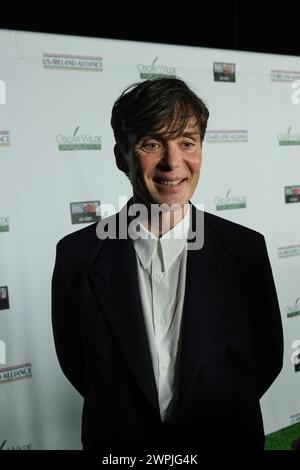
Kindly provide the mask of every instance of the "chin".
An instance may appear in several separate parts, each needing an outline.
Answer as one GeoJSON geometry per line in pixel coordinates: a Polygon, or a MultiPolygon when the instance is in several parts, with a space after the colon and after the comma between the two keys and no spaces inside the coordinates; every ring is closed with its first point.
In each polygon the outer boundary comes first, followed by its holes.
{"type": "Polygon", "coordinates": [[[157,202],[160,204],[165,204],[171,207],[171,211],[174,212],[184,207],[184,205],[188,203],[188,201],[176,200],[168,199],[164,199],[157,202]],[[172,206],[175,206],[173,209],[172,206]]]}

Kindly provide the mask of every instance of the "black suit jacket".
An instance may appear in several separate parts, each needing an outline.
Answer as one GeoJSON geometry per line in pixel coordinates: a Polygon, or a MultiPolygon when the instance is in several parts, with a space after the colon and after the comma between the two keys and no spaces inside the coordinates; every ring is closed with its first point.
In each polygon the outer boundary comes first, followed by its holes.
{"type": "MultiPolygon", "coordinates": [[[[176,405],[169,423],[162,423],[159,414],[158,397],[144,323],[137,276],[135,251],[131,239],[111,239],[101,240],[96,236],[96,223],[69,235],[59,241],[52,283],[52,314],[54,338],[59,362],[67,378],[84,398],[82,421],[82,440],[84,450],[98,450],[115,447],[154,449],[241,448],[262,449],[264,445],[264,433],[259,400],[275,379],[282,367],[283,344],[281,318],[271,269],[263,236],[257,232],[205,212],[204,217],[204,244],[203,249],[188,251],[186,285],[182,321],[182,336],[176,405]]],[[[191,203],[191,216],[194,224],[197,209],[191,203]]]]}

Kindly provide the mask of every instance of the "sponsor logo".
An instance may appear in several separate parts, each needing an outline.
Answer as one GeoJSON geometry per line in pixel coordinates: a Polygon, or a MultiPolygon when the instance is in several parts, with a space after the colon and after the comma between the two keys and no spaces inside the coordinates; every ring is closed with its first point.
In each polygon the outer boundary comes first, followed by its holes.
{"type": "Polygon", "coordinates": [[[235,209],[246,208],[246,196],[234,196],[230,195],[231,189],[229,189],[226,194],[224,198],[219,197],[215,197],[216,210],[224,210],[235,209]]]}
{"type": "Polygon", "coordinates": [[[271,70],[271,81],[282,82],[292,82],[296,80],[300,79],[300,71],[291,71],[277,70],[273,69],[275,70],[271,70]]]}
{"type": "Polygon", "coordinates": [[[0,450],[32,450],[32,445],[31,443],[23,444],[17,443],[19,444],[11,444],[6,441],[8,440],[0,440],[0,450]]]}
{"type": "Polygon", "coordinates": [[[10,144],[10,132],[6,130],[0,130],[0,148],[3,147],[8,147],[10,144]]]}
{"type": "Polygon", "coordinates": [[[286,134],[282,133],[278,133],[277,136],[279,145],[282,146],[296,145],[300,145],[300,134],[292,133],[291,132],[292,127],[290,126],[286,134]]]}
{"type": "Polygon", "coordinates": [[[300,413],[296,413],[298,414],[291,415],[290,418],[290,424],[295,424],[300,422],[300,413]]]}
{"type": "Polygon", "coordinates": [[[174,78],[176,75],[176,71],[175,67],[171,66],[162,65],[157,63],[158,59],[158,57],[156,57],[150,65],[146,65],[139,63],[137,66],[139,73],[141,79],[154,79],[162,77],[167,77],[174,78]]]}
{"type": "Polygon", "coordinates": [[[1,216],[0,219],[0,232],[5,232],[9,231],[10,216],[1,216]]]}
{"type": "Polygon", "coordinates": [[[299,300],[300,298],[298,297],[295,302],[293,306],[286,306],[285,311],[286,309],[287,317],[290,318],[300,315],[300,307],[299,300]]]}
{"type": "Polygon", "coordinates": [[[77,134],[80,128],[78,125],[74,131],[72,136],[68,136],[58,135],[56,136],[56,140],[58,144],[59,151],[66,151],[87,150],[101,150],[101,136],[92,136],[89,134],[77,134]]]}
{"type": "Polygon", "coordinates": [[[31,378],[32,376],[32,364],[30,363],[24,363],[26,364],[17,365],[0,369],[0,384],[18,380],[26,378],[31,378]]]}
{"type": "Polygon", "coordinates": [[[77,70],[94,71],[101,72],[103,69],[103,61],[102,57],[87,56],[75,55],[63,54],[59,54],[43,53],[43,64],[45,68],[57,69],[72,70],[77,70]]]}
{"type": "Polygon", "coordinates": [[[278,247],[278,257],[281,258],[289,257],[294,256],[300,255],[300,244],[298,245],[293,245],[282,247],[278,247]]]}
{"type": "Polygon", "coordinates": [[[100,201],[88,201],[84,202],[74,202],[70,203],[71,216],[72,224],[88,223],[95,222],[101,220],[100,211],[100,201]]]}
{"type": "Polygon", "coordinates": [[[9,309],[9,304],[8,287],[6,286],[0,286],[0,310],[7,309],[9,309]]]}
{"type": "Polygon", "coordinates": [[[205,139],[207,143],[216,143],[237,142],[247,142],[248,140],[248,131],[246,130],[208,130],[205,135],[205,139]]]}
{"type": "Polygon", "coordinates": [[[2,80],[0,80],[0,104],[6,104],[6,85],[4,81],[2,80]]]}
{"type": "Polygon", "coordinates": [[[286,186],[285,189],[285,202],[287,203],[291,203],[300,202],[300,186],[286,186]]]}
{"type": "Polygon", "coordinates": [[[214,81],[229,82],[234,82],[236,81],[235,72],[235,64],[233,63],[226,63],[214,62],[213,65],[214,81]]]}

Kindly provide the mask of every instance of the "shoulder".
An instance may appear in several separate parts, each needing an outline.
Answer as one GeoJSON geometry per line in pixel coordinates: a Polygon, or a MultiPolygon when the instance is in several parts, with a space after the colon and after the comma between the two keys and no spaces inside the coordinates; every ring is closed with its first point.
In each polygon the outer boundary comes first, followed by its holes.
{"type": "Polygon", "coordinates": [[[66,235],[57,242],[57,250],[64,259],[69,260],[73,263],[84,260],[97,253],[101,248],[107,237],[106,228],[108,226],[114,226],[118,217],[118,213],[112,215],[81,229],[66,235]]]}
{"type": "Polygon", "coordinates": [[[68,246],[72,246],[76,247],[79,243],[81,246],[82,242],[84,242],[89,243],[87,242],[92,242],[96,236],[96,229],[98,222],[97,222],[88,226],[66,235],[61,239],[59,240],[58,245],[62,246],[63,247],[68,246]]]}
{"type": "Polygon", "coordinates": [[[96,231],[98,222],[90,225],[74,232],[68,234],[58,241],[57,246],[57,250],[63,254],[64,258],[85,258],[92,249],[101,242],[98,238],[96,231]]]}
{"type": "Polygon", "coordinates": [[[212,231],[221,244],[226,246],[230,246],[233,248],[238,246],[247,244],[247,246],[261,244],[265,245],[265,240],[263,234],[257,231],[250,228],[215,215],[207,212],[204,212],[204,219],[205,227],[208,228],[208,231],[212,231]]]}
{"type": "Polygon", "coordinates": [[[217,230],[222,230],[229,233],[233,235],[248,236],[257,238],[264,237],[261,233],[250,228],[215,215],[207,212],[204,213],[205,221],[209,225],[217,230]]]}
{"type": "Polygon", "coordinates": [[[252,265],[257,271],[258,267],[258,263],[265,263],[269,256],[267,246],[263,234],[257,231],[234,222],[232,222],[212,214],[205,212],[204,217],[204,245],[207,241],[208,245],[211,245],[211,237],[214,241],[214,246],[218,246],[228,257],[234,256],[234,258],[239,265],[245,266],[250,270],[252,265]]]}

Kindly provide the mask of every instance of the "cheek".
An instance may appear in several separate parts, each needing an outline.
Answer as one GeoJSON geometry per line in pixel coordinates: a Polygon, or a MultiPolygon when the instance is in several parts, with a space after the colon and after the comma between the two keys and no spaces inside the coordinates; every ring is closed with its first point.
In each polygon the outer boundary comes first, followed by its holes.
{"type": "Polygon", "coordinates": [[[142,160],[141,159],[136,157],[134,161],[133,162],[132,168],[133,172],[135,175],[140,177],[144,175],[145,171],[145,165],[144,165],[142,160]]]}
{"type": "Polygon", "coordinates": [[[146,163],[148,162],[144,162],[141,164],[140,162],[136,165],[135,170],[135,180],[137,185],[141,187],[142,186],[148,186],[150,180],[151,182],[151,177],[152,175],[151,170],[151,166],[146,163]]]}
{"type": "Polygon", "coordinates": [[[155,172],[155,162],[151,161],[144,160],[140,165],[139,168],[139,173],[145,180],[149,180],[150,179],[154,176],[155,172]]]}
{"type": "Polygon", "coordinates": [[[200,155],[197,155],[189,161],[189,167],[191,172],[196,175],[199,174],[201,166],[202,161],[201,157],[198,156],[200,155]]]}

